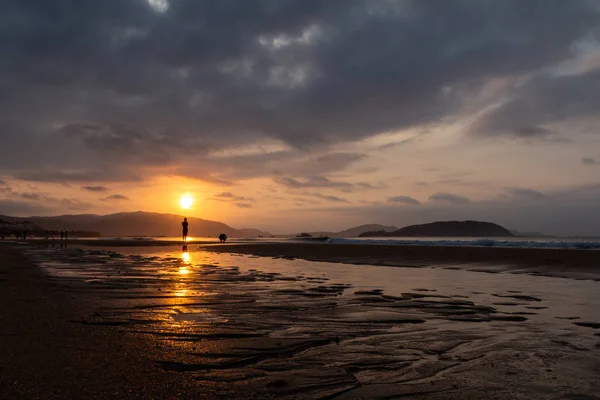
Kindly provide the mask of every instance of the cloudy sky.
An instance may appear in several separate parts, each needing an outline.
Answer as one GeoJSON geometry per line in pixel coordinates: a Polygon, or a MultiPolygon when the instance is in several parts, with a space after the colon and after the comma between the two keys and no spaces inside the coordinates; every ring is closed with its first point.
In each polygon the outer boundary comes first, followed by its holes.
{"type": "Polygon", "coordinates": [[[570,235],[600,235],[600,1],[589,0],[249,0],[0,0],[0,213],[20,216],[131,211],[139,210],[182,213],[178,203],[184,193],[196,198],[189,215],[225,222],[235,227],[254,227],[279,232],[344,228],[363,223],[406,225],[443,219],[476,219],[493,221],[512,229],[570,235]]]}

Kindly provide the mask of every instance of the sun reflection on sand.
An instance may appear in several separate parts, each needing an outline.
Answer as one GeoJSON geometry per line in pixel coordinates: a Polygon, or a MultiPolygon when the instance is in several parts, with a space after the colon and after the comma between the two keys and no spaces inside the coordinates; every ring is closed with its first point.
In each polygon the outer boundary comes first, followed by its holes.
{"type": "Polygon", "coordinates": [[[190,262],[190,255],[187,251],[182,253],[181,258],[184,263],[189,264],[190,262]]]}
{"type": "Polygon", "coordinates": [[[175,297],[176,296],[181,297],[187,296],[189,291],[188,289],[181,289],[174,292],[175,297]]]}

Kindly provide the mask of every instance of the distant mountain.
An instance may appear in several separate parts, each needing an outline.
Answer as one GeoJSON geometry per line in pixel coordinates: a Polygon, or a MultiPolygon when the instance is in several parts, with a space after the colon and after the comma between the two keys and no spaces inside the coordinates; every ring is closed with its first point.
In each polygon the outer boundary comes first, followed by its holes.
{"type": "Polygon", "coordinates": [[[355,237],[359,236],[362,232],[373,231],[393,232],[399,229],[395,226],[388,226],[376,224],[366,224],[335,233],[332,237],[355,237]]]}
{"type": "Polygon", "coordinates": [[[361,237],[380,237],[384,236],[401,237],[496,237],[509,237],[514,236],[510,231],[499,225],[490,222],[470,221],[440,221],[432,223],[408,226],[392,232],[376,231],[368,231],[358,235],[361,237]]]}
{"type": "MultiPolygon", "coordinates": [[[[3,220],[26,220],[46,230],[93,231],[98,232],[103,236],[181,236],[181,223],[184,217],[180,215],[143,212],[120,213],[107,215],[67,215],[51,217],[36,217],[20,218],[0,216],[3,220]]],[[[235,229],[223,223],[192,217],[188,217],[190,237],[203,237],[210,236],[215,237],[222,233],[230,237],[244,237],[269,236],[271,233],[253,229],[235,229]]]]}
{"type": "MultiPolygon", "coordinates": [[[[337,232],[329,231],[323,231],[307,232],[314,237],[325,236],[338,238],[351,237],[357,237],[362,233],[366,231],[380,231],[389,232],[397,230],[398,228],[394,226],[388,226],[376,224],[365,224],[367,225],[362,225],[337,232]]],[[[291,237],[295,237],[299,234],[288,234],[282,236],[291,237]]]]}

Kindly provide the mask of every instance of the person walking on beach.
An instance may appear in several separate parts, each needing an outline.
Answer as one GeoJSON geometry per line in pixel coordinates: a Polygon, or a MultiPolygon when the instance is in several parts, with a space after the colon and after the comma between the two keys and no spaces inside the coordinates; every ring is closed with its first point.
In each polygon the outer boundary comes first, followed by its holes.
{"type": "Polygon", "coordinates": [[[184,218],[184,220],[182,223],[182,236],[184,243],[187,239],[188,231],[188,225],[187,218],[184,218]]]}

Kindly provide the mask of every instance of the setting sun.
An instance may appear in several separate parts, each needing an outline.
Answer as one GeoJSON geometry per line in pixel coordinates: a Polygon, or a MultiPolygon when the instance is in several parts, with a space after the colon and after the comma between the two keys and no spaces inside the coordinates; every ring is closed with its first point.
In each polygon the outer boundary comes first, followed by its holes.
{"type": "Polygon", "coordinates": [[[194,201],[192,197],[185,195],[187,196],[182,196],[180,200],[180,206],[184,209],[190,209],[193,204],[194,201]]]}

